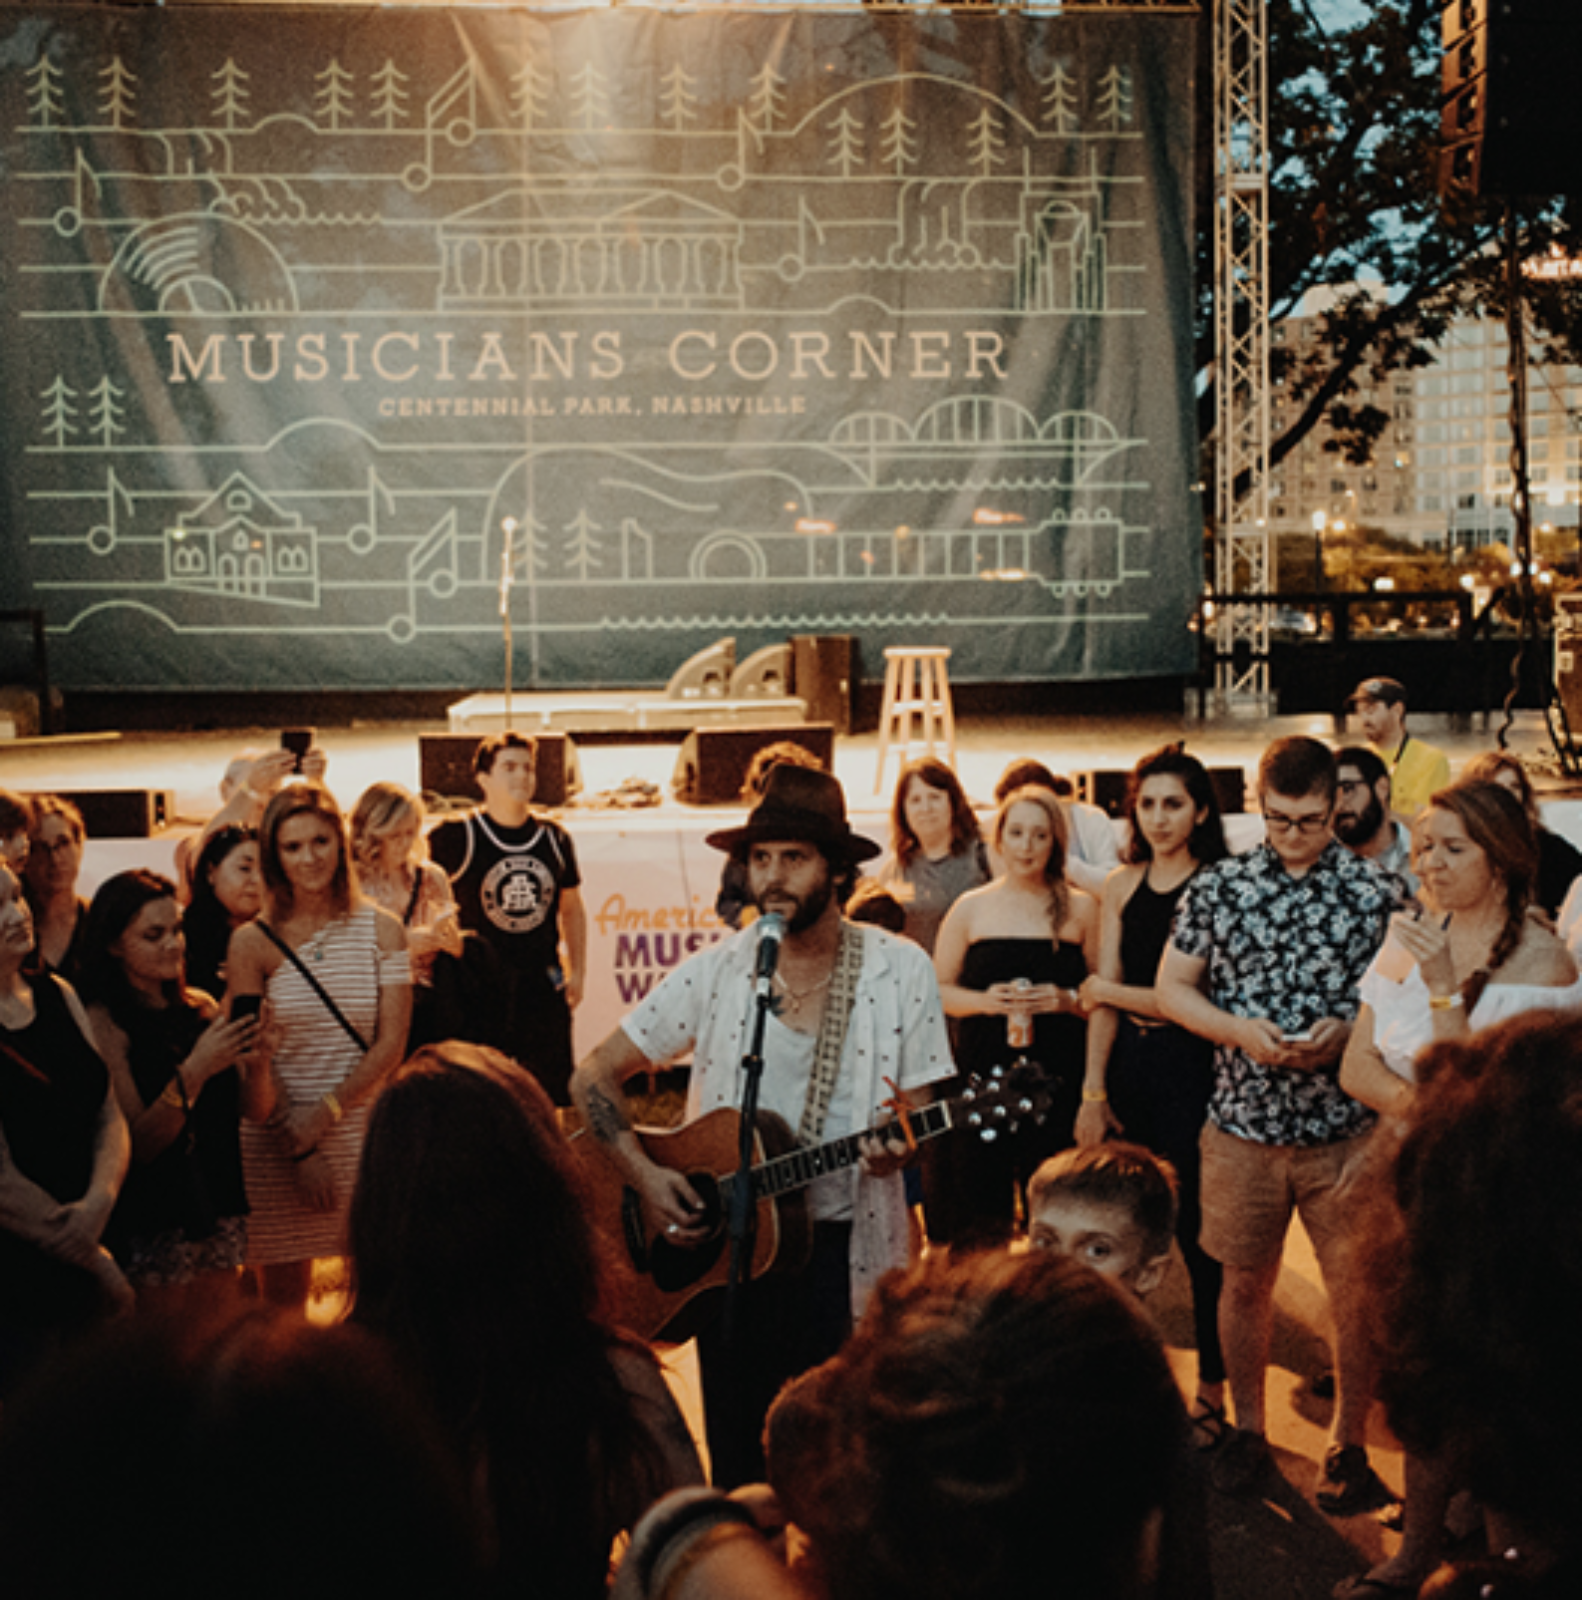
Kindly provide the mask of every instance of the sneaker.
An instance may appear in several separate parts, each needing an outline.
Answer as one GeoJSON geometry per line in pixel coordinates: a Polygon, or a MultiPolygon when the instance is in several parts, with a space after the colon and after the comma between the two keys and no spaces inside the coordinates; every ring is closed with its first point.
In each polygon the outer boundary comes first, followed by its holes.
{"type": "Polygon", "coordinates": [[[1272,1459],[1267,1441],[1263,1435],[1240,1429],[1232,1429],[1212,1457],[1210,1463],[1210,1480],[1216,1490],[1229,1496],[1238,1497],[1245,1496],[1260,1488],[1272,1471],[1272,1459]]]}
{"type": "Polygon", "coordinates": [[[1396,1498],[1373,1469],[1363,1445],[1330,1445],[1326,1453],[1315,1498],[1319,1507],[1328,1514],[1343,1517],[1378,1509],[1396,1498]]]}

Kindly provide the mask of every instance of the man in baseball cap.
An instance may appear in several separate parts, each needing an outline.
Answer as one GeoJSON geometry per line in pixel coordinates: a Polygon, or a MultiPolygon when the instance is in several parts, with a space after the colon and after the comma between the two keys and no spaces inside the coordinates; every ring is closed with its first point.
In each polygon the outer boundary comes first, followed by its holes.
{"type": "Polygon", "coordinates": [[[1345,702],[1347,712],[1355,714],[1364,736],[1384,762],[1391,776],[1391,810],[1408,821],[1422,809],[1431,795],[1450,782],[1449,761],[1443,751],[1407,733],[1407,690],[1397,679],[1380,676],[1363,680],[1345,702]]]}

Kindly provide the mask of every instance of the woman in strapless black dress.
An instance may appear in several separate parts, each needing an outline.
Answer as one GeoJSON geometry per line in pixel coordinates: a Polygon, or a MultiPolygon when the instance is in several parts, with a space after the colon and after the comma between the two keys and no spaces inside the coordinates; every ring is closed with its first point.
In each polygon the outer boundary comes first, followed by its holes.
{"type": "Polygon", "coordinates": [[[956,900],[940,929],[934,955],[944,1008],[955,1029],[957,1066],[964,1078],[1001,1068],[1024,1056],[1042,1066],[1052,1080],[1053,1102],[1045,1119],[986,1143],[963,1131],[939,1142],[937,1155],[925,1168],[925,1207],[931,1240],[958,1245],[990,1244],[1011,1237],[1022,1214],[1025,1183],[1044,1157],[1069,1144],[1080,1090],[1086,1028],[1077,991],[1097,959],[1098,902],[1064,880],[1066,838],[1063,814],[1053,793],[1030,786],[1009,793],[997,812],[992,839],[1003,868],[1002,876],[956,900]]]}
{"type": "Polygon", "coordinates": [[[1125,811],[1131,824],[1126,864],[1111,873],[1105,885],[1097,972],[1082,985],[1082,1001],[1089,1011],[1087,1072],[1074,1131],[1078,1144],[1093,1145],[1112,1134],[1143,1145],[1173,1164],[1180,1182],[1177,1235],[1191,1282],[1199,1371],[1193,1419],[1198,1442],[1206,1447],[1216,1443],[1226,1427],[1223,1407],[1225,1372],[1216,1322],[1222,1268],[1199,1247],[1199,1140],[1212,1083],[1213,1045],[1163,1019],[1155,998],[1155,979],[1179,900],[1198,868],[1228,853],[1217,799],[1207,770],[1177,743],[1145,756],[1131,774],[1125,811]]]}

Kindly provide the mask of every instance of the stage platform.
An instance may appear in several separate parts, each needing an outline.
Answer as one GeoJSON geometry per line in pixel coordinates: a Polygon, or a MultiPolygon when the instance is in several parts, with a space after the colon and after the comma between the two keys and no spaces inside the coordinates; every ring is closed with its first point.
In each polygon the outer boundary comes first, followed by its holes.
{"type": "Polygon", "coordinates": [[[447,708],[449,730],[454,733],[491,734],[512,726],[524,732],[558,731],[586,743],[678,743],[698,728],[739,727],[802,723],[806,718],[806,701],[796,697],[729,699],[703,696],[674,698],[662,692],[618,690],[601,693],[538,693],[512,696],[509,718],[504,694],[478,693],[447,708]]]}

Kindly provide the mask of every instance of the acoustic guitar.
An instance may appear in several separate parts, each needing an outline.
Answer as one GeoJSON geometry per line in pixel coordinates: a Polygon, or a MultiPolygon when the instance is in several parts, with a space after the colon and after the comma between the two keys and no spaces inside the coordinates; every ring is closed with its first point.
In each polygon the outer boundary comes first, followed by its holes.
{"type": "MultiPolygon", "coordinates": [[[[639,1196],[604,1145],[583,1130],[572,1141],[590,1175],[596,1221],[616,1245],[620,1322],[641,1337],[679,1342],[692,1337],[709,1318],[729,1273],[729,1241],[725,1227],[738,1168],[740,1114],[724,1107],[674,1130],[635,1129],[650,1160],[684,1174],[702,1201],[709,1234],[697,1244],[680,1245],[650,1227],[639,1196]]],[[[894,1121],[817,1145],[800,1147],[782,1119],[763,1112],[756,1121],[752,1178],[756,1210],[750,1277],[800,1268],[808,1258],[812,1236],[804,1190],[821,1177],[853,1167],[861,1158],[861,1140],[898,1131],[894,1121]]],[[[913,1138],[919,1143],[953,1130],[969,1131],[987,1142],[1012,1132],[1027,1119],[1041,1120],[1050,1103],[1050,1085],[1042,1068],[1025,1060],[972,1080],[962,1094],[908,1112],[913,1138]]]]}

